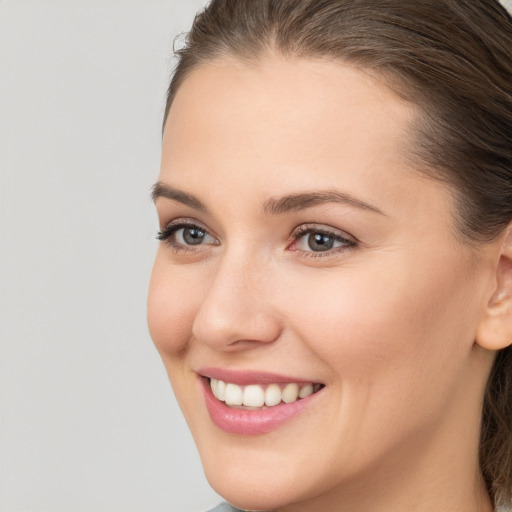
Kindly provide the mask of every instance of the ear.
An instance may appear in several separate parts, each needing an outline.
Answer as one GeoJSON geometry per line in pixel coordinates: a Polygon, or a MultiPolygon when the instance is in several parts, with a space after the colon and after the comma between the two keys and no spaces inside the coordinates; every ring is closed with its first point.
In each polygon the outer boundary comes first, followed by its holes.
{"type": "Polygon", "coordinates": [[[510,224],[504,234],[500,239],[501,250],[494,274],[495,280],[495,288],[489,301],[486,306],[478,328],[476,342],[482,347],[491,350],[499,350],[512,344],[512,224],[510,224]]]}

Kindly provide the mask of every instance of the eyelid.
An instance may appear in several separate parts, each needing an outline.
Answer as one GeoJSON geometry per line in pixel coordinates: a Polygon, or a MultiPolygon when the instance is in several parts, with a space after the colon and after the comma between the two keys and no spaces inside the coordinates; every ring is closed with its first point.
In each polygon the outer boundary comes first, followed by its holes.
{"type": "Polygon", "coordinates": [[[298,226],[292,231],[291,238],[294,238],[302,236],[307,233],[314,232],[322,233],[335,236],[335,237],[355,243],[359,242],[357,238],[344,231],[334,227],[327,225],[323,224],[311,223],[306,223],[298,226]]]}
{"type": "Polygon", "coordinates": [[[206,227],[202,222],[197,219],[193,217],[176,217],[169,221],[164,223],[162,221],[161,225],[162,229],[167,229],[165,228],[171,227],[178,224],[191,225],[195,225],[202,228],[206,229],[206,227]]]}

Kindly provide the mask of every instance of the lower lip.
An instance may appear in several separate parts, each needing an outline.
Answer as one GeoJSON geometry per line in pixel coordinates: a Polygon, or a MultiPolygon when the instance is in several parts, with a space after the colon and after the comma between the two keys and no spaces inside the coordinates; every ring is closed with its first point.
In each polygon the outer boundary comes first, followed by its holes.
{"type": "Polygon", "coordinates": [[[212,420],[215,425],[228,433],[247,436],[264,434],[277,429],[283,424],[302,413],[309,405],[319,392],[313,394],[307,397],[288,404],[284,403],[264,409],[256,410],[248,410],[229,407],[223,402],[215,398],[210,387],[209,380],[205,378],[201,378],[206,406],[212,420]]]}

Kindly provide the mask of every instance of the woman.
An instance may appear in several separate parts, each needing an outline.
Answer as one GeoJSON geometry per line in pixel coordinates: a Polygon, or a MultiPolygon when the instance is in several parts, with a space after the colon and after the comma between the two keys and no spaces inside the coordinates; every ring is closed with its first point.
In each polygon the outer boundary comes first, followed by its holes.
{"type": "Polygon", "coordinates": [[[246,510],[366,512],[419,511],[484,512],[507,510],[512,484],[512,140],[512,19],[496,0],[214,0],[196,19],[169,88],[164,129],[161,173],[153,192],[160,223],[159,246],[149,292],[149,327],[197,445],[209,482],[234,507],[246,510]]]}

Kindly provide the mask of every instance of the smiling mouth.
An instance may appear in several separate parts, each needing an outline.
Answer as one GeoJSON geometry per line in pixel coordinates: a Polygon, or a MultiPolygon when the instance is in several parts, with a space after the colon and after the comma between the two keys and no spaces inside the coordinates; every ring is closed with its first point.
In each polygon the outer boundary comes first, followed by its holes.
{"type": "Polygon", "coordinates": [[[283,403],[288,404],[296,402],[317,392],[325,386],[323,384],[315,383],[272,383],[264,385],[258,384],[252,384],[243,386],[228,382],[219,379],[209,378],[209,384],[213,394],[219,401],[224,402],[228,407],[250,410],[258,410],[270,408],[283,403]]]}

